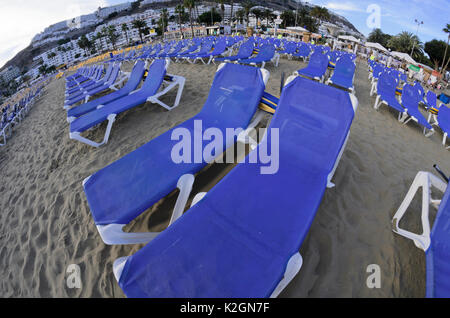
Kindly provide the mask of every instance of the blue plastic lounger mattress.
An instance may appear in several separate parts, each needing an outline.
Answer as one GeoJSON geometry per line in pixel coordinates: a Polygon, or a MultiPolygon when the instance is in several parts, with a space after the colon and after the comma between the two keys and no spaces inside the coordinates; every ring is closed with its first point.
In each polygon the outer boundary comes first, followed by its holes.
{"type": "Polygon", "coordinates": [[[67,117],[79,117],[96,109],[100,105],[105,105],[127,95],[136,89],[141,81],[145,71],[145,61],[137,61],[131,73],[130,77],[125,86],[120,89],[109,94],[93,100],[87,103],[78,106],[68,110],[67,117]]]}
{"type": "MultiPolygon", "coordinates": [[[[264,164],[240,163],[200,201],[167,229],[126,261],[118,283],[128,297],[223,298],[250,298],[269,297],[283,277],[289,259],[297,253],[309,230],[326,188],[328,175],[332,170],[348,135],[354,116],[354,110],[348,93],[299,77],[284,88],[277,111],[269,128],[279,129],[279,169],[277,173],[262,175],[260,169],[264,164]]],[[[270,144],[273,131],[269,129],[267,138],[270,144]]]]}
{"type": "Polygon", "coordinates": [[[429,248],[426,252],[427,291],[426,292],[427,297],[442,298],[450,298],[450,228],[450,186],[447,186],[447,189],[441,201],[440,206],[435,219],[431,233],[431,243],[429,248]]]}
{"type": "Polygon", "coordinates": [[[150,67],[148,76],[140,90],[134,93],[107,104],[103,107],[90,112],[74,120],[70,125],[70,132],[82,132],[106,120],[110,114],[118,114],[132,108],[145,103],[147,99],[157,93],[162,83],[166,73],[164,60],[155,60],[150,67]]]}
{"type": "MultiPolygon", "coordinates": [[[[199,160],[190,164],[178,164],[174,163],[171,156],[172,149],[179,141],[171,139],[172,131],[177,128],[187,128],[191,133],[191,138],[194,138],[194,120],[202,120],[203,131],[210,127],[221,129],[225,135],[225,128],[246,128],[254,115],[261,99],[265,86],[260,70],[252,67],[232,64],[227,64],[217,72],[207,100],[202,110],[199,114],[171,130],[152,140],[138,149],[92,175],[84,185],[86,196],[96,225],[121,224],[127,224],[175,189],[179,178],[185,174],[196,173],[208,164],[204,160],[199,160]]],[[[224,149],[235,143],[235,139],[224,141],[224,149]]]]}

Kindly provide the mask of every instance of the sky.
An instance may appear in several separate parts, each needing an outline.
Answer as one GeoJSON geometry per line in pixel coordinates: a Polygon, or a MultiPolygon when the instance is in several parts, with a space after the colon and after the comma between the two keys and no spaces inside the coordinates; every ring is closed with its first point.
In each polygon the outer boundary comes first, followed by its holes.
{"type": "Polygon", "coordinates": [[[330,10],[345,17],[362,33],[367,36],[371,32],[372,28],[367,24],[367,20],[372,11],[367,12],[368,7],[374,4],[378,6],[380,10],[380,27],[383,32],[388,34],[395,35],[403,31],[407,31],[416,34],[418,25],[414,23],[416,19],[424,22],[419,26],[418,35],[420,40],[424,43],[433,39],[437,39],[447,41],[447,36],[442,30],[450,20],[450,0],[308,0],[309,3],[326,7],[330,10]]]}
{"type": "Polygon", "coordinates": [[[0,67],[22,50],[28,46],[35,35],[41,32],[47,27],[53,24],[64,20],[71,19],[79,15],[93,13],[99,6],[103,7],[126,2],[125,0],[12,0],[0,0],[0,67]]]}
{"type": "MultiPolygon", "coordinates": [[[[309,0],[309,3],[323,6],[347,18],[361,32],[367,36],[372,29],[367,24],[367,20],[371,13],[367,12],[368,5],[377,4],[380,9],[380,26],[383,32],[395,35],[402,31],[408,31],[416,34],[417,26],[414,22],[415,18],[425,23],[419,27],[418,35],[423,43],[435,38],[447,41],[447,37],[442,30],[446,24],[450,22],[450,0],[309,0]]],[[[41,32],[49,25],[84,14],[92,13],[100,6],[104,7],[110,5],[127,2],[123,0],[0,0],[0,67],[20,51],[29,45],[34,35],[41,32]]]]}

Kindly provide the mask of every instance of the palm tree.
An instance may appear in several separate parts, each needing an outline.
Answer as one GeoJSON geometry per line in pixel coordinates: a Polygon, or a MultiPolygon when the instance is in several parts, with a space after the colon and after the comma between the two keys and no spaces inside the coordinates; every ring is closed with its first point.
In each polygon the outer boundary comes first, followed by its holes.
{"type": "Polygon", "coordinates": [[[323,19],[324,20],[326,21],[330,19],[330,15],[327,8],[323,7],[315,6],[311,11],[311,15],[317,18],[319,21],[320,23],[323,19]]]}
{"type": "Polygon", "coordinates": [[[141,20],[136,20],[132,22],[133,28],[138,29],[139,35],[142,43],[144,42],[143,39],[142,35],[144,31],[145,27],[147,27],[145,21],[141,20]]]}
{"type": "Polygon", "coordinates": [[[103,31],[103,30],[99,32],[95,35],[95,41],[99,40],[100,46],[99,44],[100,51],[104,51],[104,48],[102,39],[106,36],[103,31]]]}
{"type": "Polygon", "coordinates": [[[176,6],[175,11],[175,12],[178,16],[178,21],[179,27],[182,37],[183,38],[184,38],[182,30],[182,26],[181,24],[183,15],[184,17],[185,11],[184,6],[181,4],[180,4],[176,6]]]}
{"type": "Polygon", "coordinates": [[[255,5],[253,5],[252,1],[247,1],[243,3],[243,8],[245,13],[247,28],[249,24],[249,16],[251,9],[255,5]]]}
{"type": "Polygon", "coordinates": [[[231,6],[230,19],[229,21],[230,25],[232,24],[233,20],[233,14],[234,4],[234,0],[231,0],[231,6]]]}
{"type": "Polygon", "coordinates": [[[258,24],[258,23],[263,16],[263,12],[259,9],[253,9],[251,12],[254,14],[257,20],[257,26],[258,24]]]}
{"type": "Polygon", "coordinates": [[[244,19],[245,13],[243,9],[241,9],[236,12],[237,21],[241,24],[242,24],[244,19]]]}
{"type": "Polygon", "coordinates": [[[225,21],[225,9],[224,0],[220,0],[216,1],[220,4],[220,7],[222,15],[222,21],[225,21]]]}
{"type": "Polygon", "coordinates": [[[265,17],[266,21],[266,25],[268,28],[269,24],[269,19],[271,19],[273,15],[271,10],[269,9],[265,9],[263,12],[263,16],[265,17]]]}
{"type": "Polygon", "coordinates": [[[116,31],[116,30],[115,26],[111,25],[106,28],[105,32],[109,41],[112,45],[114,50],[116,50],[116,44],[119,37],[119,35],[116,31]]]}
{"type": "Polygon", "coordinates": [[[80,48],[85,50],[86,56],[88,56],[88,52],[89,44],[88,42],[90,42],[86,36],[87,35],[82,35],[78,41],[77,43],[80,48]]]}
{"type": "Polygon", "coordinates": [[[192,15],[193,11],[196,6],[195,1],[193,0],[184,0],[184,7],[188,9],[189,13],[189,17],[191,30],[192,34],[192,38],[194,38],[194,32],[192,20],[192,15]]]}
{"type": "MultiPolygon", "coordinates": [[[[441,69],[441,74],[444,74],[447,67],[449,63],[448,61],[446,64],[444,69],[444,65],[447,54],[447,52],[450,40],[450,24],[447,24],[445,28],[444,27],[443,32],[447,33],[448,35],[447,45],[445,49],[444,56],[441,69]]],[[[449,60],[450,62],[450,59],[449,60]]]]}
{"type": "Polygon", "coordinates": [[[129,45],[129,41],[128,32],[129,29],[127,24],[125,23],[123,23],[121,27],[122,30],[125,35],[126,39],[127,45],[129,45]]]}
{"type": "Polygon", "coordinates": [[[412,58],[419,58],[423,53],[423,44],[417,36],[407,31],[404,31],[399,34],[393,37],[388,41],[387,46],[393,50],[409,54],[410,53],[414,45],[415,49],[412,58]]]}
{"type": "Polygon", "coordinates": [[[160,19],[162,23],[162,34],[164,40],[165,29],[166,27],[166,23],[168,20],[168,10],[165,8],[161,10],[160,19]]]}

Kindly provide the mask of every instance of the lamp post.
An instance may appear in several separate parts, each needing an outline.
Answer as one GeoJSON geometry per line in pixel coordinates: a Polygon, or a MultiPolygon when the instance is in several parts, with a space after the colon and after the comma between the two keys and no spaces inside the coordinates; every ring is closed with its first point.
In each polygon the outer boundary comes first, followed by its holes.
{"type": "MultiPolygon", "coordinates": [[[[416,19],[415,18],[415,22],[418,26],[417,25],[416,37],[418,36],[418,32],[420,25],[424,23],[423,21],[419,21],[416,19]]],[[[412,57],[415,46],[415,41],[413,41],[413,46],[410,56],[412,57]]]]}

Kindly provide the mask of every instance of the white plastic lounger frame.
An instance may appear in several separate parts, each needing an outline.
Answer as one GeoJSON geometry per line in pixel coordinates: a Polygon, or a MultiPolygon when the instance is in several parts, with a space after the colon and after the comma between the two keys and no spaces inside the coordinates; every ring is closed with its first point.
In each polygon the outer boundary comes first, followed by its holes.
{"type": "MultiPolygon", "coordinates": [[[[105,225],[97,226],[100,235],[105,244],[110,245],[144,244],[149,242],[155,238],[160,232],[146,233],[127,233],[122,230],[127,224],[111,224],[109,225],[105,225]]],[[[180,177],[178,181],[177,187],[180,191],[172,215],[169,226],[175,222],[183,213],[188,199],[191,193],[194,181],[195,181],[195,176],[191,174],[187,174],[180,177]]],[[[246,131],[257,126],[263,118],[262,114],[258,113],[249,125],[246,131]]],[[[266,86],[271,73],[264,69],[261,69],[263,76],[263,80],[266,86]]],[[[223,63],[218,66],[218,71],[226,65],[223,63]]],[[[219,154],[215,157],[217,158],[221,156],[228,151],[226,149],[223,153],[219,154]]],[[[83,181],[83,186],[88,181],[90,176],[83,181]]],[[[246,140],[245,136],[239,138],[246,140]]],[[[210,163],[216,158],[211,158],[210,163]]],[[[229,147],[235,147],[233,145],[229,147]]]]}
{"type": "Polygon", "coordinates": [[[167,87],[165,88],[160,92],[148,98],[147,101],[148,102],[156,103],[170,111],[171,110],[175,108],[179,105],[183,90],[184,90],[185,82],[185,78],[181,76],[175,75],[171,75],[167,75],[172,78],[171,79],[170,81],[164,81],[165,84],[167,84],[167,87]],[[177,86],[178,86],[177,95],[174,103],[172,107],[162,102],[159,98],[167,93],[176,87],[177,86]]]}
{"type": "Polygon", "coordinates": [[[8,138],[11,136],[11,127],[9,123],[0,131],[0,138],[3,137],[3,142],[0,142],[0,146],[5,146],[8,138]]]}
{"type": "MultiPolygon", "coordinates": [[[[174,75],[169,75],[173,79],[167,87],[160,92],[154,95],[149,97],[145,102],[150,102],[158,104],[166,109],[170,111],[179,105],[185,82],[185,78],[180,76],[174,75]],[[178,90],[174,105],[173,106],[169,106],[158,99],[164,95],[177,86],[178,84],[178,90]]],[[[69,136],[70,138],[81,142],[96,148],[100,147],[108,142],[110,136],[111,130],[117,116],[117,114],[110,114],[107,118],[108,122],[105,134],[102,142],[98,143],[84,137],[82,137],[80,132],[71,132],[69,136]]],[[[70,123],[75,118],[71,117],[67,119],[70,123]]],[[[166,70],[170,62],[169,60],[166,60],[166,70]]],[[[105,107],[104,105],[100,105],[96,108],[99,109],[105,107]]],[[[135,94],[138,90],[137,90],[130,93],[129,95],[135,94]]]]}
{"type": "MultiPolygon", "coordinates": [[[[324,75],[320,77],[315,76],[317,77],[312,78],[313,79],[319,81],[320,83],[324,83],[325,77],[325,75],[324,75]]],[[[310,77],[306,75],[301,74],[297,71],[292,75],[296,76],[300,76],[308,79],[311,79],[311,77],[310,77]]]]}
{"type": "MultiPolygon", "coordinates": [[[[386,101],[382,100],[380,95],[377,95],[374,105],[374,109],[378,111],[382,104],[386,104],[388,107],[388,103],[386,101]]],[[[408,115],[405,109],[403,112],[399,112],[398,119],[399,122],[403,123],[408,116],[408,115]]]]}
{"type": "Polygon", "coordinates": [[[393,231],[396,233],[414,241],[415,245],[419,248],[425,251],[428,249],[431,241],[430,236],[431,230],[429,220],[429,209],[430,205],[438,209],[441,200],[433,199],[432,196],[432,187],[443,193],[446,191],[447,185],[437,177],[431,173],[420,171],[416,176],[404,200],[392,219],[393,231]],[[423,234],[416,234],[398,227],[400,222],[406,212],[419,188],[422,188],[422,210],[421,219],[423,234]]]}
{"type": "MultiPolygon", "coordinates": [[[[435,126],[439,127],[439,123],[437,117],[437,115],[430,113],[428,118],[428,122],[429,122],[431,126],[435,126]],[[430,121],[433,120],[433,122],[430,121]]],[[[450,149],[450,145],[446,147],[446,142],[448,135],[448,133],[447,132],[443,132],[443,137],[442,144],[445,148],[446,150],[450,149]]],[[[433,129],[426,133],[426,131],[424,128],[424,135],[427,137],[429,137],[435,133],[435,130],[433,129]]]]}

